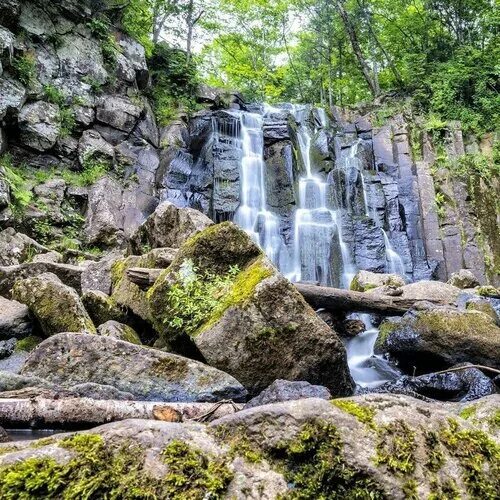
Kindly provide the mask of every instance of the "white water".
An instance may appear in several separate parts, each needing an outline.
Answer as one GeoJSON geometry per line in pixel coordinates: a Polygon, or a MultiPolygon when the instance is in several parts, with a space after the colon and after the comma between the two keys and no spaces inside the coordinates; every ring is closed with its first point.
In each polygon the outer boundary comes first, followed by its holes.
{"type": "Polygon", "coordinates": [[[381,228],[384,238],[385,247],[386,253],[386,259],[387,271],[390,273],[395,273],[400,275],[404,277],[406,274],[405,266],[401,257],[394,249],[384,229],[381,228]]]}
{"type": "Polygon", "coordinates": [[[359,319],[366,325],[366,330],[350,340],[346,343],[346,348],[349,368],[352,376],[356,383],[362,387],[375,387],[385,382],[392,380],[397,376],[397,372],[382,357],[374,355],[374,348],[379,332],[373,325],[369,314],[360,314],[359,319]]]}
{"type": "Polygon", "coordinates": [[[272,262],[278,264],[280,251],[282,247],[282,242],[279,231],[279,220],[272,212],[267,209],[264,172],[263,147],[263,130],[262,126],[263,118],[259,114],[243,112],[239,114],[241,127],[241,146],[242,152],[240,181],[241,187],[241,201],[234,217],[234,222],[247,232],[257,244],[261,247],[272,262]]]}
{"type": "MultiPolygon", "coordinates": [[[[240,174],[241,195],[240,204],[233,220],[251,236],[289,279],[293,281],[310,281],[332,286],[334,282],[332,263],[335,258],[341,265],[341,276],[337,278],[342,287],[348,288],[357,270],[353,263],[349,248],[342,236],[341,206],[334,207],[331,198],[331,191],[339,188],[324,180],[311,161],[311,145],[313,133],[307,121],[311,108],[299,106],[292,108],[298,126],[297,133],[298,147],[305,173],[298,181],[298,207],[295,211],[292,230],[293,237],[291,249],[287,249],[280,234],[280,219],[269,210],[266,203],[265,164],[263,158],[263,116],[258,114],[245,112],[234,112],[240,121],[240,137],[242,154],[240,174]]],[[[378,385],[391,378],[391,369],[383,359],[374,356],[374,345],[379,331],[371,323],[369,315],[362,315],[361,319],[366,325],[366,331],[347,342],[348,363],[354,380],[361,386],[370,387],[378,385]]],[[[363,176],[362,163],[358,157],[360,140],[352,145],[343,161],[346,180],[346,210],[352,211],[355,200],[356,183],[361,176],[365,214],[369,215],[368,199],[363,176]]],[[[388,269],[399,269],[402,265],[402,260],[392,247],[384,231],[388,269]]],[[[327,117],[324,111],[318,113],[321,126],[326,127],[327,117]]],[[[266,107],[264,113],[282,112],[281,109],[266,107]]]]}

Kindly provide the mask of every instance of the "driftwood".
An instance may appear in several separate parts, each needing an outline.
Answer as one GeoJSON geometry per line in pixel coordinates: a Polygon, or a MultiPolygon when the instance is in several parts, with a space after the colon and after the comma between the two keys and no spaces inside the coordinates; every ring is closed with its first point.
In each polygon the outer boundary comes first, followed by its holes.
{"type": "Polygon", "coordinates": [[[306,301],[313,307],[317,309],[322,308],[334,312],[368,312],[392,314],[403,314],[420,301],[413,299],[406,299],[399,296],[392,296],[376,297],[366,293],[334,288],[301,283],[294,284],[306,301]]]}
{"type": "Polygon", "coordinates": [[[130,281],[138,286],[142,289],[147,289],[151,287],[154,283],[160,274],[164,269],[133,268],[129,268],[126,272],[127,277],[130,281]]]}
{"type": "Polygon", "coordinates": [[[242,406],[229,401],[223,401],[216,403],[172,403],[137,401],[105,400],[96,400],[88,398],[66,398],[58,399],[34,398],[32,399],[8,399],[0,400],[0,426],[11,427],[52,428],[70,429],[90,427],[106,423],[130,418],[162,420],[172,422],[178,422],[190,420],[197,421],[206,421],[224,416],[240,410],[242,406]]]}

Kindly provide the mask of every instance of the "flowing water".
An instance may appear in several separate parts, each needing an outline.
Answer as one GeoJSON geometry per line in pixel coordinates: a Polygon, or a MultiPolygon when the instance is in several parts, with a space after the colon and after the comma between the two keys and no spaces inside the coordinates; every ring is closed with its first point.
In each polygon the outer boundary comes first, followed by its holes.
{"type": "MultiPolygon", "coordinates": [[[[342,214],[356,211],[357,194],[361,188],[364,204],[363,213],[370,218],[369,197],[366,188],[362,162],[359,157],[360,140],[356,140],[344,153],[340,162],[345,176],[345,191],[315,165],[311,158],[311,143],[317,130],[311,117],[311,109],[307,106],[292,106],[292,112],[297,124],[297,153],[303,174],[298,179],[297,207],[293,215],[291,244],[287,246],[280,232],[280,218],[269,209],[266,202],[266,182],[264,157],[263,120],[267,113],[283,112],[282,109],[266,106],[263,114],[235,111],[234,115],[238,121],[238,135],[241,151],[240,176],[240,204],[234,216],[234,222],[247,232],[269,257],[290,280],[315,282],[328,286],[348,287],[357,270],[353,262],[353,257],[342,235],[342,214]]],[[[392,378],[394,374],[388,364],[381,358],[374,356],[374,345],[379,331],[373,326],[369,315],[361,315],[360,319],[366,324],[366,331],[347,342],[348,362],[354,379],[361,386],[372,387],[392,378]]],[[[404,273],[404,266],[400,256],[394,250],[387,235],[376,220],[384,236],[388,272],[404,273]]],[[[319,127],[327,127],[328,119],[324,110],[316,110],[319,127]]]]}

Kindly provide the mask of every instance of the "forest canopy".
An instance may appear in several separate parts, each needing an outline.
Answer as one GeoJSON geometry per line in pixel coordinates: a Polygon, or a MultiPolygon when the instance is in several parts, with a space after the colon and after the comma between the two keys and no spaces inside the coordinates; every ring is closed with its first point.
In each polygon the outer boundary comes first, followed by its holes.
{"type": "Polygon", "coordinates": [[[126,5],[123,20],[126,30],[146,45],[152,57],[161,45],[176,53],[176,60],[182,59],[192,77],[210,85],[240,91],[247,100],[274,102],[291,101],[343,106],[363,102],[371,102],[387,94],[411,99],[411,104],[420,111],[447,120],[461,120],[465,128],[481,131],[497,129],[500,112],[500,11],[498,0],[130,0],[126,5]]]}

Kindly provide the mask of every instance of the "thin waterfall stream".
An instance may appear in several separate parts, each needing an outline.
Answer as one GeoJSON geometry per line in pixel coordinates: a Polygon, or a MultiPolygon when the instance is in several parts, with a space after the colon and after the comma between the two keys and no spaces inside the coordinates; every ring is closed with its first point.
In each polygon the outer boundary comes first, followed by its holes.
{"type": "MultiPolygon", "coordinates": [[[[290,241],[286,242],[281,230],[281,218],[268,207],[266,199],[266,165],[264,159],[264,118],[271,113],[282,113],[284,109],[265,106],[263,112],[230,111],[237,123],[231,132],[239,142],[241,151],[240,172],[240,204],[232,219],[261,247],[272,262],[292,281],[315,282],[325,286],[339,286],[348,289],[357,269],[349,245],[344,241],[342,227],[343,213],[353,213],[356,208],[356,190],[361,189],[364,216],[372,218],[383,234],[386,256],[386,271],[405,275],[403,261],[391,245],[389,238],[375,214],[371,213],[362,164],[359,158],[360,139],[355,140],[344,152],[339,167],[343,170],[346,180],[344,188],[330,176],[320,170],[312,159],[311,148],[313,137],[318,130],[310,119],[312,109],[308,106],[293,105],[290,112],[296,122],[296,155],[302,174],[295,181],[297,188],[295,209],[293,213],[290,241]]],[[[394,378],[396,373],[386,360],[374,354],[374,347],[379,330],[374,326],[370,315],[350,315],[364,322],[366,330],[345,343],[352,377],[361,387],[372,387],[394,378]]],[[[324,110],[317,109],[318,128],[327,128],[328,118],[324,110]]]]}

